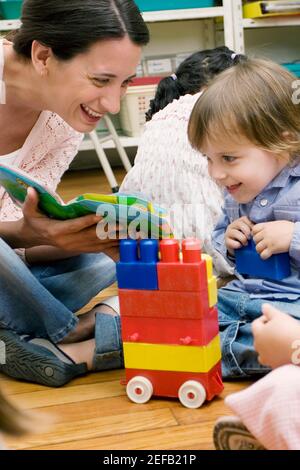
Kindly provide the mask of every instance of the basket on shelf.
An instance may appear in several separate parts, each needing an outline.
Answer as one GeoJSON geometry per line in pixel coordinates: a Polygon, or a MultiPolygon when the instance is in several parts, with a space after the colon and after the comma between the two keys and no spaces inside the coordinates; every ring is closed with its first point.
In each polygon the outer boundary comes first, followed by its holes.
{"type": "Polygon", "coordinates": [[[22,5],[22,0],[0,0],[0,14],[2,18],[7,19],[19,19],[21,15],[22,5]]]}
{"type": "Polygon", "coordinates": [[[128,88],[127,92],[121,102],[120,117],[121,126],[124,134],[133,137],[139,136],[142,132],[146,120],[145,118],[145,114],[150,105],[150,100],[154,97],[157,85],[162,77],[156,77],[139,77],[134,79],[132,84],[128,88]]]}

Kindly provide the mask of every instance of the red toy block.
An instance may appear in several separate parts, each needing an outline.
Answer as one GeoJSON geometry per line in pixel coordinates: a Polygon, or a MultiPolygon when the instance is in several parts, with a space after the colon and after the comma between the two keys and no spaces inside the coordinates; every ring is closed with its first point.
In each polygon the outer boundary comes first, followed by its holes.
{"type": "Polygon", "coordinates": [[[122,328],[122,337],[124,342],[135,342],[155,344],[172,344],[198,346],[205,346],[219,333],[218,324],[218,314],[215,307],[210,310],[208,315],[202,321],[191,319],[169,318],[153,318],[121,316],[122,328]]]}
{"type": "Polygon", "coordinates": [[[221,361],[207,373],[197,373],[181,372],[149,370],[133,369],[126,369],[126,384],[133,378],[137,376],[141,376],[147,378],[151,383],[153,387],[153,396],[171,397],[178,398],[178,393],[181,386],[184,383],[191,380],[201,383],[206,392],[206,400],[210,401],[211,400],[222,392],[224,388],[222,381],[221,368],[221,361]]]}
{"type": "Polygon", "coordinates": [[[122,316],[139,317],[166,318],[172,318],[197,319],[206,317],[209,313],[208,294],[207,290],[200,292],[182,292],[162,291],[130,290],[126,289],[119,289],[120,312],[122,316]]]}
{"type": "Polygon", "coordinates": [[[191,238],[187,238],[182,241],[182,248],[183,262],[188,263],[196,263],[201,261],[201,244],[199,239],[191,238]]]}
{"type": "Polygon", "coordinates": [[[167,239],[160,242],[161,261],[157,264],[158,284],[159,290],[164,291],[188,292],[203,291],[207,289],[207,280],[206,261],[201,259],[200,241],[189,239],[182,241],[182,260],[179,259],[179,241],[172,239],[167,239]]]}

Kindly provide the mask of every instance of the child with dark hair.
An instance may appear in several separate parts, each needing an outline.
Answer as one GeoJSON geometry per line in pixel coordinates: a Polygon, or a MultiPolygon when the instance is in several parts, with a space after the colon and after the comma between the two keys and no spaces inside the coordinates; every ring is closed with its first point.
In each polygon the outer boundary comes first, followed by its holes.
{"type": "Polygon", "coordinates": [[[222,199],[221,191],[208,175],[207,164],[191,146],[188,140],[187,133],[188,121],[194,105],[203,89],[215,75],[236,64],[243,58],[224,46],[213,49],[196,52],[182,62],[174,74],[161,80],[146,116],[148,121],[143,132],[133,168],[126,176],[121,186],[121,192],[141,192],[148,198],[170,210],[176,237],[181,238],[192,236],[202,239],[205,251],[212,255],[217,273],[226,275],[232,272],[230,267],[212,247],[210,240],[212,230],[220,214],[222,199]]]}
{"type": "Polygon", "coordinates": [[[155,114],[164,108],[175,99],[178,99],[186,94],[195,95],[205,87],[214,76],[226,69],[239,62],[243,56],[236,54],[225,46],[221,46],[214,49],[199,51],[194,53],[183,61],[178,67],[175,73],[170,76],[164,78],[159,82],[154,99],[150,101],[150,107],[146,114],[146,120],[150,121],[155,114]]]}

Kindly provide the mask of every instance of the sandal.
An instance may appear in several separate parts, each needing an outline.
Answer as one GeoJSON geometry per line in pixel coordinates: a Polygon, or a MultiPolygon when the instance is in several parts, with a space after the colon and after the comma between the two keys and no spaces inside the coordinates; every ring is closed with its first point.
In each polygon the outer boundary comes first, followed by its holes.
{"type": "Polygon", "coordinates": [[[77,364],[53,343],[47,339],[37,338],[33,339],[28,336],[21,337],[11,330],[0,329],[0,340],[5,346],[5,360],[0,362],[0,371],[9,376],[22,380],[52,387],[61,387],[75,377],[82,375],[88,372],[86,363],[77,364]]]}
{"type": "Polygon", "coordinates": [[[213,434],[214,443],[216,450],[266,450],[263,446],[250,432],[238,417],[232,416],[225,416],[227,417],[222,417],[217,420],[214,427],[213,434]]]}

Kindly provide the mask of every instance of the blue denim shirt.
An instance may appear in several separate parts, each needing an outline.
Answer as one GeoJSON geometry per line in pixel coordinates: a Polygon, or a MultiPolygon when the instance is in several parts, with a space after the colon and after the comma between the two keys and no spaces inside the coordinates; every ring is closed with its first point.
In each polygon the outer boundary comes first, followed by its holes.
{"type": "Polygon", "coordinates": [[[213,245],[234,267],[234,257],[228,256],[227,250],[225,244],[225,233],[227,226],[235,220],[243,216],[247,216],[254,224],[278,220],[286,220],[294,222],[295,226],[292,240],[289,251],[291,262],[291,275],[281,281],[277,281],[255,278],[245,278],[235,271],[237,279],[229,283],[225,288],[231,290],[249,293],[251,298],[280,299],[296,300],[300,298],[300,164],[285,167],[263,190],[255,199],[246,204],[238,204],[226,190],[223,214],[213,232],[213,245]]]}

